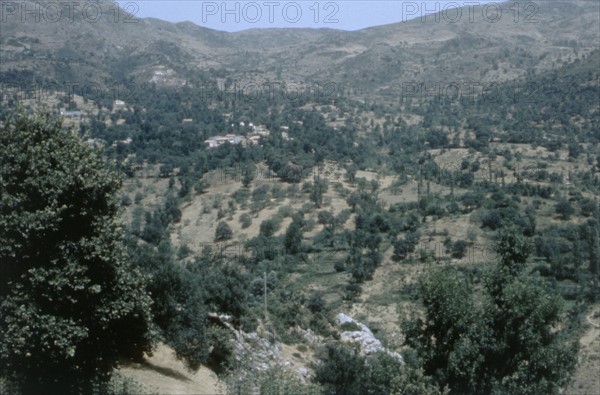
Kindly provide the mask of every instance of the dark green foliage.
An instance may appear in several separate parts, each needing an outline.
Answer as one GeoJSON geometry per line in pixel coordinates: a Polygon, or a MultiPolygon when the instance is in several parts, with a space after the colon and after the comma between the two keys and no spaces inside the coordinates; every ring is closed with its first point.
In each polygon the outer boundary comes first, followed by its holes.
{"type": "Polygon", "coordinates": [[[546,276],[550,276],[560,280],[568,279],[581,285],[579,296],[591,300],[598,300],[598,252],[600,248],[598,241],[598,221],[594,218],[580,225],[567,224],[561,225],[555,225],[547,229],[535,238],[535,254],[550,264],[540,272],[546,276]]]}
{"type": "Polygon", "coordinates": [[[255,175],[255,167],[253,164],[252,166],[248,166],[243,170],[242,184],[244,188],[248,188],[251,184],[254,179],[255,175]]]}
{"type": "Polygon", "coordinates": [[[469,243],[464,240],[458,240],[452,244],[452,256],[455,258],[460,259],[464,257],[467,251],[469,245],[467,244],[469,243]]]}
{"type": "Polygon", "coordinates": [[[325,310],[325,301],[320,293],[316,292],[318,293],[313,293],[307,302],[307,308],[314,314],[322,312],[325,310]]]}
{"type": "Polygon", "coordinates": [[[393,242],[394,256],[398,259],[405,258],[409,254],[414,252],[418,243],[420,236],[420,232],[408,232],[404,237],[393,242]]]}
{"type": "Polygon", "coordinates": [[[345,262],[341,261],[336,261],[334,265],[334,270],[339,273],[344,271],[346,270],[346,266],[345,262]]]}
{"type": "Polygon", "coordinates": [[[365,358],[359,354],[358,350],[341,344],[326,345],[326,347],[317,355],[322,362],[315,367],[315,381],[325,386],[327,394],[340,395],[360,393],[362,375],[364,370],[365,358]]]}
{"type": "Polygon", "coordinates": [[[226,222],[222,221],[218,223],[215,233],[215,241],[223,241],[231,239],[233,233],[230,227],[226,222]]]}
{"type": "Polygon", "coordinates": [[[345,322],[340,326],[340,330],[343,331],[361,331],[362,329],[363,328],[354,322],[345,322]]]}
{"type": "Polygon", "coordinates": [[[235,264],[226,262],[220,257],[218,258],[202,259],[188,265],[188,270],[193,273],[196,280],[195,287],[200,288],[204,294],[204,302],[210,311],[229,314],[234,317],[234,322],[238,322],[246,312],[248,291],[250,283],[248,276],[243,269],[235,264]]]}
{"type": "Polygon", "coordinates": [[[329,226],[333,226],[335,223],[335,219],[331,211],[330,211],[323,210],[318,212],[318,222],[323,225],[329,226]]]}
{"type": "Polygon", "coordinates": [[[541,284],[521,274],[530,249],[528,242],[515,228],[502,230],[496,250],[501,258],[500,263],[486,277],[483,297],[477,294],[480,304],[474,304],[474,292],[470,282],[451,269],[434,270],[421,282],[421,294],[426,311],[425,320],[417,319],[404,324],[408,344],[415,349],[421,359],[425,373],[433,376],[441,386],[448,385],[452,393],[463,394],[496,393],[557,393],[568,381],[575,368],[578,343],[567,340],[565,331],[555,329],[561,326],[562,312],[562,303],[559,297],[548,293],[541,284]]]}
{"type": "Polygon", "coordinates": [[[154,301],[153,308],[154,320],[160,329],[165,342],[174,348],[178,357],[182,359],[190,369],[197,369],[201,363],[209,363],[216,369],[221,369],[228,363],[231,352],[227,341],[221,343],[227,334],[210,326],[207,317],[208,312],[225,313],[234,316],[233,322],[237,324],[246,313],[247,305],[246,298],[249,285],[248,278],[234,265],[224,262],[223,256],[206,253],[199,259],[183,267],[174,261],[168,242],[163,240],[157,249],[150,246],[134,246],[134,263],[150,276],[151,280],[148,286],[154,301]]]}
{"type": "Polygon", "coordinates": [[[273,220],[265,220],[261,222],[260,227],[260,234],[268,238],[272,236],[274,234],[278,227],[275,221],[273,220]]]}
{"type": "Polygon", "coordinates": [[[121,179],[116,173],[107,169],[101,156],[71,132],[65,131],[46,117],[28,117],[19,114],[0,128],[0,178],[3,184],[0,199],[0,364],[3,374],[23,383],[23,391],[27,393],[78,393],[94,380],[107,380],[120,357],[139,357],[151,347],[150,297],[146,293],[143,279],[138,270],[130,267],[117,218],[121,179]]]}
{"type": "Polygon", "coordinates": [[[310,382],[306,383],[295,374],[282,367],[278,366],[264,370],[254,370],[243,368],[233,371],[231,375],[226,378],[227,387],[230,394],[249,394],[256,392],[262,395],[279,395],[286,394],[309,395],[323,395],[322,388],[318,385],[310,382]]]}
{"type": "Polygon", "coordinates": [[[245,213],[241,215],[239,219],[241,224],[242,229],[245,229],[249,227],[252,223],[252,218],[247,214],[245,213]]]}
{"type": "Polygon", "coordinates": [[[320,177],[316,176],[314,180],[310,194],[310,199],[318,208],[322,206],[323,201],[323,197],[324,193],[326,193],[328,188],[326,180],[320,178],[320,177]]]}
{"type": "Polygon", "coordinates": [[[353,277],[345,287],[344,291],[344,298],[351,301],[358,297],[362,291],[362,287],[361,286],[353,277]]]}
{"type": "Polygon", "coordinates": [[[586,217],[597,216],[598,216],[598,210],[599,210],[597,202],[589,198],[584,198],[580,203],[581,216],[582,215],[586,217]]]}
{"type": "Polygon", "coordinates": [[[152,213],[145,213],[145,226],[140,237],[146,242],[157,245],[166,237],[167,228],[170,223],[180,221],[181,217],[181,211],[178,207],[177,199],[172,195],[168,195],[163,206],[158,208],[152,213]]]}
{"type": "Polygon", "coordinates": [[[178,193],[178,195],[181,199],[185,197],[190,193],[192,182],[191,178],[186,176],[187,177],[184,177],[180,178],[181,187],[178,193]]]}
{"type": "Polygon", "coordinates": [[[131,199],[128,195],[124,194],[122,197],[121,201],[121,205],[125,207],[127,207],[131,205],[132,203],[131,199]]]}
{"type": "Polygon", "coordinates": [[[531,241],[522,235],[516,227],[508,227],[502,229],[499,233],[497,242],[495,248],[495,250],[500,257],[500,267],[513,276],[521,272],[528,257],[531,253],[533,248],[531,241]]]}
{"type": "Polygon", "coordinates": [[[302,240],[303,234],[302,229],[304,222],[301,214],[299,215],[295,215],[285,234],[284,239],[284,248],[288,254],[295,255],[302,251],[302,240]]]}
{"type": "Polygon", "coordinates": [[[167,178],[170,177],[174,169],[172,164],[168,163],[161,166],[159,170],[159,176],[163,178],[167,178]]]}
{"type": "Polygon", "coordinates": [[[207,339],[207,343],[211,345],[211,351],[206,363],[210,368],[218,374],[224,373],[227,369],[231,367],[233,363],[233,343],[231,340],[231,335],[229,329],[217,325],[213,325],[208,328],[206,335],[207,339]]]}
{"type": "Polygon", "coordinates": [[[569,220],[571,216],[575,213],[575,210],[568,200],[564,198],[561,198],[556,204],[555,208],[556,212],[556,213],[560,215],[561,219],[565,220],[569,220]]]}
{"type": "Polygon", "coordinates": [[[173,261],[169,244],[164,240],[157,250],[149,245],[135,247],[132,252],[132,262],[151,278],[148,287],[153,299],[152,313],[154,321],[160,329],[165,342],[174,348],[178,357],[184,359],[189,367],[196,368],[207,359],[208,347],[205,334],[206,326],[206,308],[201,290],[189,274],[173,261]]]}
{"type": "Polygon", "coordinates": [[[373,395],[387,394],[392,395],[438,395],[444,393],[428,378],[424,377],[421,370],[403,364],[397,359],[385,353],[377,353],[366,357],[360,354],[357,349],[348,345],[331,343],[318,350],[317,356],[320,360],[315,367],[315,381],[323,386],[327,395],[346,395],[350,394],[373,395]]]}

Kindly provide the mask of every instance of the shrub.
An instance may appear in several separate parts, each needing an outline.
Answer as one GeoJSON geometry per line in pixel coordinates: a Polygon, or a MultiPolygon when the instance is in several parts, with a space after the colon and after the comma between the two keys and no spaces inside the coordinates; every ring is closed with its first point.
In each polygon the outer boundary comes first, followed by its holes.
{"type": "Polygon", "coordinates": [[[215,233],[215,241],[222,241],[231,239],[233,233],[231,229],[227,223],[223,221],[221,221],[217,226],[215,233]]]}
{"type": "Polygon", "coordinates": [[[354,322],[344,322],[340,327],[342,331],[361,331],[362,329],[359,325],[354,322]]]}
{"type": "Polygon", "coordinates": [[[245,213],[240,216],[239,220],[243,229],[245,229],[249,227],[252,223],[252,219],[249,214],[245,213]]]}

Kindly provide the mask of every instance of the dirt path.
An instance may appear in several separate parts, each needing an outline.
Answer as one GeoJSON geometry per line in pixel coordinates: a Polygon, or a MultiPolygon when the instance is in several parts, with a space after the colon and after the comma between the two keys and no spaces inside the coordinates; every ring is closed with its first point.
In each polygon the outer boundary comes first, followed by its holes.
{"type": "Polygon", "coordinates": [[[593,318],[600,310],[600,306],[596,305],[585,318],[588,328],[580,339],[579,365],[571,384],[564,392],[566,395],[595,395],[600,394],[600,318],[593,318]]]}
{"type": "Polygon", "coordinates": [[[146,359],[144,364],[136,364],[122,367],[120,370],[123,376],[133,379],[155,394],[166,395],[174,394],[181,395],[208,395],[225,394],[225,388],[212,371],[205,367],[201,367],[198,371],[194,372],[187,370],[182,362],[176,359],[173,349],[161,343],[157,348],[152,357],[146,359]]]}

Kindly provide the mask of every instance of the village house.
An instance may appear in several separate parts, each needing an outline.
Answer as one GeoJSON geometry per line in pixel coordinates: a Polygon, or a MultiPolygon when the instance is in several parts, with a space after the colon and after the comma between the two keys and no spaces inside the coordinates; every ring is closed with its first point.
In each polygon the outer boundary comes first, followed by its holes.
{"type": "MultiPolygon", "coordinates": [[[[252,132],[247,134],[246,136],[235,134],[218,135],[209,137],[208,139],[204,141],[208,146],[208,148],[215,148],[224,144],[227,143],[236,145],[242,143],[244,146],[249,145],[258,145],[261,138],[269,135],[270,133],[266,127],[261,125],[255,125],[252,123],[248,123],[247,126],[251,128],[252,132]]],[[[244,122],[239,122],[240,127],[245,127],[246,125],[244,122]]],[[[235,124],[231,124],[231,128],[235,128],[235,124]]]]}
{"type": "Polygon", "coordinates": [[[235,145],[243,142],[246,140],[244,136],[232,134],[227,134],[223,136],[218,135],[216,136],[212,136],[208,139],[204,141],[208,146],[208,148],[215,148],[226,143],[234,144],[235,145]]]}
{"type": "Polygon", "coordinates": [[[60,115],[66,118],[81,118],[82,114],[82,112],[80,111],[68,111],[63,108],[63,109],[60,110],[60,115]]]}

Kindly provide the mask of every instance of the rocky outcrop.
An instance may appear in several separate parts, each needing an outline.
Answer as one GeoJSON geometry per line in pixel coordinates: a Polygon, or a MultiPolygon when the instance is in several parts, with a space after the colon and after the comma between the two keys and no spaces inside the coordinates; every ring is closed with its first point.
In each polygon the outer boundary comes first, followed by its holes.
{"type": "Polygon", "coordinates": [[[379,352],[383,352],[403,362],[403,358],[399,353],[391,351],[385,348],[378,339],[376,339],[370,329],[363,323],[356,321],[351,317],[343,313],[339,313],[337,317],[338,323],[341,330],[340,337],[343,342],[358,344],[365,355],[370,355],[379,352]],[[343,330],[349,327],[355,327],[355,330],[343,330]]]}
{"type": "MultiPolygon", "coordinates": [[[[264,371],[274,367],[282,367],[288,371],[293,372],[304,381],[309,381],[312,372],[302,364],[286,359],[282,352],[282,348],[288,347],[276,340],[273,334],[260,325],[257,332],[253,332],[247,333],[234,327],[230,322],[231,317],[223,314],[209,313],[209,318],[230,330],[233,336],[232,338],[234,358],[242,365],[254,371],[264,371]]],[[[316,342],[320,339],[309,330],[303,332],[310,339],[316,342]]]]}

